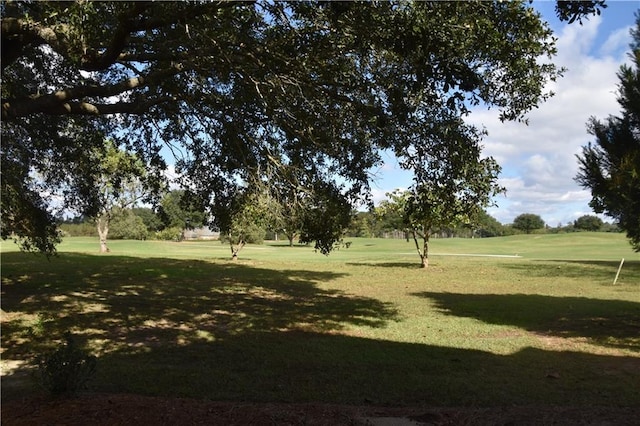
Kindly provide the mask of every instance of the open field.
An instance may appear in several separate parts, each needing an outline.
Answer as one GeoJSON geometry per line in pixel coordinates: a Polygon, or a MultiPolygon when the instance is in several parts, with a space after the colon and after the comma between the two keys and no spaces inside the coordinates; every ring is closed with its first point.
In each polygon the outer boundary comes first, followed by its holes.
{"type": "Polygon", "coordinates": [[[352,244],[325,257],[306,247],[286,247],[283,242],[247,247],[236,262],[231,262],[229,248],[217,242],[162,242],[112,241],[110,254],[99,256],[97,240],[79,238],[66,240],[59,248],[60,255],[51,259],[15,251],[9,242],[2,242],[2,318],[3,400],[32,391],[20,370],[9,367],[31,362],[55,344],[65,330],[72,330],[98,357],[98,374],[91,383],[92,391],[237,401],[481,407],[538,405],[640,407],[640,258],[620,234],[583,233],[563,235],[533,235],[486,239],[433,239],[429,270],[421,270],[413,244],[403,240],[351,239],[352,244]],[[505,258],[458,256],[453,254],[519,255],[505,258]],[[611,285],[622,257],[626,260],[616,286],[611,285]]]}

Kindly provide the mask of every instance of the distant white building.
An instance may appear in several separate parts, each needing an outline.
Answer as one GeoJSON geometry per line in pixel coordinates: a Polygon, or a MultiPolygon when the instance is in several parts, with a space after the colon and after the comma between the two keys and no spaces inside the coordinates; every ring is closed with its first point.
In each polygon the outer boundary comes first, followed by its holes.
{"type": "Polygon", "coordinates": [[[220,235],[219,231],[213,231],[208,228],[204,227],[205,228],[198,228],[190,230],[184,230],[184,240],[218,240],[220,235]]]}

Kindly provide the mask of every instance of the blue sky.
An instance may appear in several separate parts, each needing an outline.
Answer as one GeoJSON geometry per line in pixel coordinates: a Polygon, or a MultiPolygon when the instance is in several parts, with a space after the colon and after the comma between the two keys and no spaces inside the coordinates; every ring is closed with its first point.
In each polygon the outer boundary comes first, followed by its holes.
{"type": "MultiPolygon", "coordinates": [[[[516,216],[522,213],[539,214],[550,227],[568,223],[585,214],[594,214],[588,205],[590,194],[588,190],[583,190],[574,180],[578,167],[576,157],[581,151],[581,147],[594,139],[586,132],[586,123],[592,115],[602,120],[610,115],[617,115],[620,111],[616,98],[618,79],[616,74],[621,64],[629,62],[628,54],[630,39],[629,30],[635,22],[634,14],[640,7],[640,1],[607,1],[608,8],[599,16],[591,17],[580,25],[576,22],[570,25],[560,22],[554,14],[554,1],[534,1],[533,5],[550,25],[558,39],[558,53],[554,60],[557,65],[567,68],[564,77],[548,86],[557,94],[528,115],[529,124],[500,122],[495,111],[479,108],[470,115],[468,122],[487,129],[489,134],[484,140],[485,154],[493,156],[503,168],[500,178],[501,185],[507,188],[507,195],[496,197],[497,207],[488,209],[489,213],[502,223],[511,223],[516,216]]],[[[400,169],[392,156],[385,156],[385,165],[376,173],[378,178],[372,185],[375,202],[384,199],[384,194],[396,188],[406,189],[411,183],[411,174],[400,169]]]]}

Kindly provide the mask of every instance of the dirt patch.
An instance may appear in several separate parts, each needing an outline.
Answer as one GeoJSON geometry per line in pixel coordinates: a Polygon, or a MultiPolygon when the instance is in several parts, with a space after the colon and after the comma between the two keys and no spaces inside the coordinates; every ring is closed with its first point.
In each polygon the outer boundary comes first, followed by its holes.
{"type": "Polygon", "coordinates": [[[223,425],[227,426],[244,425],[315,425],[319,426],[362,425],[396,425],[400,424],[425,425],[533,425],[544,424],[616,426],[635,425],[640,417],[640,408],[622,407],[591,407],[585,408],[553,407],[442,408],[352,406],[327,404],[307,404],[216,402],[177,398],[153,397],[122,394],[89,394],[69,399],[54,399],[42,397],[32,397],[3,402],[1,414],[2,425],[37,425],[46,424],[85,425],[121,425],[142,424],[165,425],[223,425]]]}

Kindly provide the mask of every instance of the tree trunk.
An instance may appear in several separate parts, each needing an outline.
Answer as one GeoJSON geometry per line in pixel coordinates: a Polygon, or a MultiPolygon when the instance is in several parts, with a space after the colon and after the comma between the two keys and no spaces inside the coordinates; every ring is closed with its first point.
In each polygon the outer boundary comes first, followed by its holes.
{"type": "Polygon", "coordinates": [[[421,268],[428,268],[428,245],[430,234],[425,231],[421,237],[423,240],[423,244],[421,249],[418,240],[418,232],[413,228],[412,232],[417,251],[421,260],[421,268]]]}
{"type": "Polygon", "coordinates": [[[245,240],[240,240],[238,244],[235,247],[230,236],[230,247],[232,255],[232,261],[236,261],[238,259],[238,255],[239,251],[243,248],[245,244],[245,240]]]}
{"type": "Polygon", "coordinates": [[[109,230],[109,219],[108,215],[103,215],[97,219],[97,228],[99,236],[100,248],[100,253],[104,253],[111,252],[107,245],[107,238],[109,230]]]}
{"type": "Polygon", "coordinates": [[[429,236],[430,236],[428,232],[425,232],[424,236],[423,237],[423,245],[422,258],[422,262],[421,267],[423,268],[427,268],[429,263],[428,258],[428,252],[429,236]]]}
{"type": "Polygon", "coordinates": [[[288,231],[287,229],[284,229],[284,233],[289,242],[289,247],[293,247],[294,243],[295,236],[296,236],[295,232],[288,231]]]}

